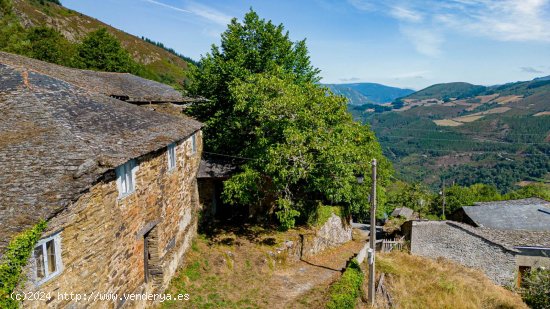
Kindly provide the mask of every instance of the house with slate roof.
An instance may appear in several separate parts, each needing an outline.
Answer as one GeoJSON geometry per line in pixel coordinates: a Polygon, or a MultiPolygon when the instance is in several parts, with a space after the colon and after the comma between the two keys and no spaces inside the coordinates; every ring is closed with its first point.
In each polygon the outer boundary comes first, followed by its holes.
{"type": "Polygon", "coordinates": [[[67,307],[104,308],[145,307],[147,300],[125,300],[122,293],[162,293],[175,272],[196,233],[199,204],[196,178],[202,153],[202,124],[190,118],[159,113],[132,103],[137,102],[181,102],[185,99],[170,87],[127,74],[103,73],[71,69],[15,55],[0,52],[0,205],[0,256],[10,240],[18,233],[30,228],[42,219],[47,220],[48,226],[33,252],[24,274],[26,280],[20,287],[22,292],[51,293],[48,300],[24,301],[24,308],[67,307]],[[77,300],[57,297],[64,293],[86,295],[92,292],[118,294],[120,298],[99,302],[88,299],[77,300]]]}

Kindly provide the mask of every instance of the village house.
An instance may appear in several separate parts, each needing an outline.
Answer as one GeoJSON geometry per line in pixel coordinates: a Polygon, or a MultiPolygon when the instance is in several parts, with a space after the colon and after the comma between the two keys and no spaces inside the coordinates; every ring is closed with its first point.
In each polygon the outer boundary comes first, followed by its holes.
{"type": "Polygon", "coordinates": [[[14,235],[30,228],[41,219],[47,220],[48,226],[35,248],[24,274],[25,281],[20,287],[22,292],[50,292],[51,299],[40,301],[25,301],[24,308],[65,307],[114,308],[139,308],[148,305],[146,301],[126,301],[123,297],[108,301],[62,299],[57,296],[64,293],[86,295],[93,293],[163,293],[196,233],[199,204],[196,178],[202,153],[202,124],[190,118],[159,113],[135,104],[142,102],[156,103],[183,102],[184,98],[170,87],[128,74],[94,72],[71,69],[5,53],[0,53],[0,209],[0,255],[14,235]]]}
{"type": "Polygon", "coordinates": [[[550,203],[540,199],[532,198],[522,200],[479,203],[474,206],[463,207],[452,215],[453,219],[463,221],[440,221],[414,220],[406,222],[402,228],[407,240],[410,240],[410,253],[417,255],[432,258],[443,257],[469,267],[480,269],[491,279],[496,283],[502,285],[521,285],[522,275],[529,270],[543,267],[550,268],[550,203]]]}

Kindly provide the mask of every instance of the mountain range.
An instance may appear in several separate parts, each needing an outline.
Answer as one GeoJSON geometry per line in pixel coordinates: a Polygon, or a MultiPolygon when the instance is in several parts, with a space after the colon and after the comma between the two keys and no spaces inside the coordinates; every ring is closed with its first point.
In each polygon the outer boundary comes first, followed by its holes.
{"type": "Polygon", "coordinates": [[[349,104],[353,105],[374,104],[379,104],[388,103],[398,98],[414,93],[414,90],[394,87],[384,85],[375,83],[350,83],[346,84],[324,84],[334,93],[343,96],[349,99],[349,104]]]}
{"type": "Polygon", "coordinates": [[[349,105],[349,109],[356,119],[368,124],[375,132],[388,158],[392,160],[398,177],[411,182],[422,182],[436,187],[441,185],[443,178],[449,183],[455,182],[464,186],[479,182],[495,185],[501,191],[507,191],[517,186],[531,182],[550,182],[550,75],[527,81],[513,82],[501,85],[483,86],[461,82],[437,84],[394,100],[391,107],[373,108],[372,104],[356,105],[349,105]]]}

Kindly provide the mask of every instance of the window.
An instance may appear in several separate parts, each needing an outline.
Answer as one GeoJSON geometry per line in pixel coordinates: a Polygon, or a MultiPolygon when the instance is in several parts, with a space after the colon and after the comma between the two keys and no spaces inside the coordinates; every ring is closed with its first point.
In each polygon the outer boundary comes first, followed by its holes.
{"type": "Polygon", "coordinates": [[[168,160],[168,170],[173,170],[176,166],[176,159],[175,144],[171,144],[167,146],[168,160]]]}
{"type": "Polygon", "coordinates": [[[136,164],[135,160],[131,160],[116,168],[116,172],[117,182],[119,189],[119,197],[123,197],[128,195],[132,193],[135,189],[135,178],[136,164]]]}
{"type": "Polygon", "coordinates": [[[191,153],[194,154],[195,154],[197,150],[196,137],[196,133],[191,136],[191,153]]]}
{"type": "Polygon", "coordinates": [[[34,250],[34,255],[36,268],[36,272],[35,272],[37,284],[41,284],[49,280],[59,274],[62,269],[60,245],[60,237],[58,232],[57,234],[39,241],[34,250]]]}

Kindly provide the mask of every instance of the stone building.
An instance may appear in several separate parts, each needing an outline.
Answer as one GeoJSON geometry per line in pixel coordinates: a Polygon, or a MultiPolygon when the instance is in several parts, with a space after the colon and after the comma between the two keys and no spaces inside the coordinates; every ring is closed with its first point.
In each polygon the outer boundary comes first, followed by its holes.
{"type": "Polygon", "coordinates": [[[462,207],[452,214],[453,220],[466,223],[478,227],[483,227],[504,230],[520,230],[543,231],[550,231],[550,202],[544,200],[539,198],[528,198],[524,199],[486,202],[478,202],[473,206],[466,206],[462,207]]]}
{"type": "Polygon", "coordinates": [[[192,119],[159,113],[127,102],[158,102],[183,101],[172,88],[127,74],[102,73],[70,69],[0,52],[0,235],[0,255],[12,236],[31,227],[43,218],[49,225],[35,248],[25,272],[26,281],[19,287],[25,292],[51,292],[49,300],[24,302],[24,308],[81,308],[138,308],[147,305],[146,301],[125,299],[122,293],[162,293],[180,263],[195,234],[199,207],[196,177],[202,153],[202,124],[192,119]],[[91,292],[118,294],[118,298],[107,301],[64,299],[58,295],[65,293],[89,297],[91,292]],[[115,91],[117,85],[123,91],[115,91]],[[107,83],[114,88],[105,88],[107,83]]]}
{"type": "Polygon", "coordinates": [[[410,252],[415,255],[431,258],[443,257],[469,267],[480,269],[494,282],[501,285],[507,285],[520,284],[521,274],[530,269],[541,267],[550,267],[550,231],[503,230],[475,227],[462,223],[451,221],[441,221],[413,220],[405,223],[402,228],[406,238],[410,243],[410,252]]]}

